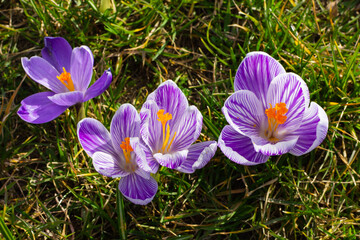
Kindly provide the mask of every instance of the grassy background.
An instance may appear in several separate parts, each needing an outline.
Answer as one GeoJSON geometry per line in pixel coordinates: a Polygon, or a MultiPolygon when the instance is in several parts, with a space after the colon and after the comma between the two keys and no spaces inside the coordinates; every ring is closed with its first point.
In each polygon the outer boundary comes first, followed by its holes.
{"type": "Polygon", "coordinates": [[[254,0],[237,1],[229,0],[204,1],[116,0],[116,11],[99,12],[99,2],[92,0],[0,0],[0,74],[1,78],[0,137],[0,238],[11,239],[211,239],[354,239],[359,238],[360,211],[359,202],[360,166],[359,162],[360,110],[360,54],[360,6],[354,1],[341,1],[337,4],[319,0],[258,1],[254,0]],[[95,171],[91,161],[77,141],[75,108],[71,108],[54,121],[40,125],[31,125],[21,120],[16,113],[21,99],[45,89],[26,77],[20,62],[21,57],[40,55],[44,36],[61,36],[66,38],[72,46],[89,45],[95,56],[94,81],[110,66],[114,77],[110,88],[102,95],[85,103],[87,115],[102,121],[108,128],[113,114],[122,103],[129,102],[139,109],[149,93],[166,79],[173,79],[188,97],[190,102],[198,107],[204,116],[204,125],[200,140],[217,140],[222,127],[226,124],[221,108],[225,100],[233,91],[233,79],[239,64],[247,52],[258,50],[265,51],[281,62],[287,71],[299,74],[308,84],[312,100],[324,108],[329,118],[329,129],[327,137],[321,145],[311,153],[297,158],[289,154],[271,158],[266,164],[250,167],[240,166],[228,160],[219,150],[207,166],[190,175],[163,168],[158,173],[159,190],[153,201],[146,206],[137,206],[123,199],[117,188],[118,180],[104,177],[95,171]]]}

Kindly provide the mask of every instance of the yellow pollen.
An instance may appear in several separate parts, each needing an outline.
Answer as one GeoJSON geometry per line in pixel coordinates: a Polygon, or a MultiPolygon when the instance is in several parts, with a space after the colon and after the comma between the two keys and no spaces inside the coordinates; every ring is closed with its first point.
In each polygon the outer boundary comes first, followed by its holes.
{"type": "Polygon", "coordinates": [[[276,103],[276,107],[275,105],[274,109],[270,103],[270,108],[266,109],[265,112],[268,118],[268,128],[265,135],[270,141],[274,142],[278,141],[278,139],[272,135],[276,132],[278,126],[285,123],[287,119],[287,116],[283,115],[288,112],[288,109],[286,108],[286,104],[282,102],[279,103],[276,103]]]}
{"type": "Polygon", "coordinates": [[[67,87],[69,91],[75,91],[73,82],[71,78],[71,75],[68,71],[67,73],[65,69],[63,66],[63,71],[60,76],[57,76],[57,77],[61,82],[63,84],[67,87]]]}
{"type": "Polygon", "coordinates": [[[169,143],[170,136],[171,136],[170,132],[170,128],[169,124],[166,124],[168,121],[172,119],[172,114],[168,113],[164,114],[165,110],[161,109],[157,112],[158,118],[157,120],[161,122],[162,126],[163,136],[163,144],[161,150],[162,154],[163,153],[166,151],[164,150],[169,151],[170,148],[176,135],[176,132],[174,132],[174,135],[169,143]]]}
{"type": "Polygon", "coordinates": [[[120,146],[123,151],[125,157],[126,163],[130,163],[131,161],[131,153],[133,150],[131,146],[130,145],[130,138],[128,137],[124,139],[126,140],[124,142],[123,140],[120,146]]]}

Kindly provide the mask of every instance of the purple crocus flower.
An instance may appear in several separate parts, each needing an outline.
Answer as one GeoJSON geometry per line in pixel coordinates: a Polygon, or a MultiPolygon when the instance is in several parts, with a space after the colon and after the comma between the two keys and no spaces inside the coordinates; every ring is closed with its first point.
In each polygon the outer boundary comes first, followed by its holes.
{"type": "Polygon", "coordinates": [[[310,102],[309,88],[301,77],[293,73],[287,73],[280,63],[266,53],[260,52],[252,52],[247,55],[238,68],[234,83],[235,92],[226,100],[222,110],[229,125],[224,127],[219,138],[218,145],[222,151],[230,160],[243,165],[253,165],[266,162],[270,156],[288,153],[298,156],[308,153],[318,146],[325,138],[328,128],[328,118],[323,108],[314,102],[310,102]]]}
{"type": "Polygon", "coordinates": [[[82,146],[87,153],[93,160],[93,164],[97,172],[103,175],[114,178],[121,177],[119,184],[119,190],[127,199],[136,204],[144,205],[150,202],[156,194],[158,187],[157,183],[154,178],[150,176],[150,173],[145,171],[137,165],[137,160],[138,156],[130,145],[130,141],[138,142],[140,135],[140,118],[135,108],[130,104],[123,104],[116,112],[111,122],[110,132],[97,120],[90,118],[86,118],[80,121],[77,126],[77,131],[79,140],[82,146]]]}
{"type": "Polygon", "coordinates": [[[45,45],[41,52],[43,57],[34,56],[29,59],[25,57],[21,59],[23,67],[26,73],[31,79],[52,91],[36,93],[22,100],[21,105],[18,111],[18,115],[25,121],[36,124],[45,123],[50,121],[56,118],[68,108],[77,103],[81,103],[100,95],[109,87],[112,79],[112,75],[110,69],[105,71],[103,75],[89,88],[89,85],[92,78],[94,59],[91,50],[86,46],[77,47],[72,49],[70,45],[64,38],[58,37],[47,37],[44,39],[45,45]]]}
{"type": "Polygon", "coordinates": [[[194,106],[189,106],[186,97],[173,81],[169,80],[160,85],[154,92],[149,95],[140,112],[141,120],[141,127],[140,129],[142,140],[137,142],[133,141],[131,143],[136,153],[140,156],[138,164],[145,170],[155,173],[160,165],[186,173],[192,173],[197,169],[199,169],[206,165],[216,152],[217,144],[215,141],[210,141],[192,144],[199,137],[202,127],[202,116],[199,110],[194,106]]]}

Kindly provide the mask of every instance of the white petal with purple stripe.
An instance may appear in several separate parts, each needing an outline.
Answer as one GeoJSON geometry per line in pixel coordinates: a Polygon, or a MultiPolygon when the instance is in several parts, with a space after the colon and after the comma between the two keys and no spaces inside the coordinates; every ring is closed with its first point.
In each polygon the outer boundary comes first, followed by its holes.
{"type": "Polygon", "coordinates": [[[188,148],[199,136],[201,132],[202,127],[202,123],[203,117],[199,110],[194,106],[189,106],[183,114],[183,115],[178,124],[172,126],[175,128],[172,131],[177,133],[171,146],[168,152],[180,151],[188,148]]]}
{"type": "Polygon", "coordinates": [[[214,141],[208,141],[204,142],[198,143],[192,145],[189,147],[189,151],[185,160],[176,170],[186,173],[193,173],[196,169],[200,169],[204,167],[210,160],[214,155],[216,151],[217,147],[217,143],[214,141]]]}
{"type": "Polygon", "coordinates": [[[112,177],[112,178],[123,177],[129,175],[129,172],[125,171],[125,169],[123,169],[119,160],[119,156],[103,152],[95,152],[92,157],[93,161],[93,164],[96,170],[96,171],[105,176],[112,177]]]}
{"type": "Polygon", "coordinates": [[[260,127],[265,116],[264,110],[260,101],[259,101],[254,93],[246,90],[241,90],[236,92],[232,95],[226,100],[222,109],[224,115],[229,124],[238,131],[247,136],[258,136],[260,127]]]}
{"type": "Polygon", "coordinates": [[[138,138],[130,138],[130,144],[136,154],[136,161],[139,168],[152,173],[156,173],[158,171],[159,165],[159,164],[153,156],[152,152],[147,145],[138,138]]]}
{"type": "Polygon", "coordinates": [[[82,146],[89,156],[92,156],[94,153],[99,151],[114,155],[117,155],[112,145],[110,134],[106,128],[97,120],[90,118],[85,118],[80,121],[77,126],[77,132],[78,138],[82,146]]]}
{"type": "Polygon", "coordinates": [[[155,101],[151,100],[149,100],[144,103],[140,112],[141,123],[140,132],[143,140],[153,152],[159,149],[161,145],[160,141],[162,132],[162,128],[161,123],[156,119],[158,118],[157,114],[160,109],[158,107],[155,101]]]}
{"type": "Polygon", "coordinates": [[[156,193],[158,188],[158,184],[157,183],[153,177],[146,179],[135,173],[132,173],[127,176],[120,179],[119,185],[119,189],[122,194],[130,201],[136,204],[143,205],[145,205],[152,201],[156,193]]]}
{"type": "Polygon", "coordinates": [[[311,151],[319,145],[325,138],[327,133],[328,127],[328,118],[324,110],[315,102],[311,102],[310,108],[306,109],[302,124],[297,131],[292,134],[300,136],[294,148],[289,152],[292,154],[298,156],[305,154],[311,151]]]}
{"type": "Polygon", "coordinates": [[[246,55],[246,56],[239,66],[235,77],[234,84],[235,91],[242,90],[248,90],[253,92],[257,97],[264,107],[266,107],[266,94],[268,90],[270,83],[274,78],[280,74],[285,73],[285,70],[281,64],[276,60],[266,53],[262,52],[252,52],[246,55]]]}
{"type": "Polygon", "coordinates": [[[269,142],[269,141],[265,139],[260,137],[250,139],[253,141],[254,148],[256,152],[259,152],[265,155],[269,156],[285,154],[286,153],[293,149],[299,137],[297,136],[293,136],[289,135],[284,137],[281,141],[275,142],[269,142]]]}
{"type": "Polygon", "coordinates": [[[226,125],[223,129],[219,137],[218,145],[222,152],[231,160],[236,163],[244,165],[254,165],[263,163],[267,161],[269,157],[259,152],[255,152],[254,146],[250,138],[243,135],[238,132],[230,125],[226,125]]]}
{"type": "Polygon", "coordinates": [[[174,169],[180,166],[186,158],[188,153],[188,152],[187,148],[186,150],[179,151],[171,153],[161,154],[163,153],[156,153],[153,155],[154,157],[160,165],[173,169],[174,169]]]}
{"type": "Polygon", "coordinates": [[[114,150],[115,148],[118,153],[122,153],[123,151],[120,146],[125,139],[126,138],[139,137],[140,133],[140,117],[137,111],[133,105],[129,104],[122,104],[113,117],[111,122],[110,129],[110,133],[114,150]]]}
{"type": "Polygon", "coordinates": [[[286,133],[290,133],[298,129],[301,124],[305,109],[305,101],[302,84],[303,80],[297,75],[292,73],[286,73],[277,76],[271,83],[267,95],[267,107],[269,108],[271,103],[273,108],[278,103],[285,103],[288,111],[285,115],[287,118],[284,124],[279,125],[278,130],[280,132],[282,132],[282,135],[286,135],[286,133]]]}

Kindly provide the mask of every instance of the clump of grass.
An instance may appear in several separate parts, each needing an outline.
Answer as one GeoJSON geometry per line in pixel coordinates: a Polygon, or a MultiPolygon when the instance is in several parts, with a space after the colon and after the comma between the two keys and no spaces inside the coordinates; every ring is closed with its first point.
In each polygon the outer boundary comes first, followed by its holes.
{"type": "Polygon", "coordinates": [[[99,3],[91,0],[69,1],[22,0],[3,2],[0,12],[0,66],[2,70],[1,101],[1,121],[0,234],[7,239],[98,239],[106,238],[155,239],[161,238],[174,239],[262,239],[267,238],[288,239],[357,239],[359,230],[359,144],[360,123],[359,114],[360,97],[359,80],[359,9],[355,2],[340,2],[329,7],[320,1],[308,1],[262,2],[251,0],[240,3],[231,0],[217,1],[115,1],[116,11],[99,12],[99,3]],[[112,84],[105,94],[84,104],[88,116],[98,119],[108,127],[113,114],[122,103],[130,102],[139,109],[149,93],[161,82],[170,78],[176,81],[193,104],[198,106],[204,117],[204,127],[200,140],[216,139],[226,122],[221,112],[224,101],[233,91],[233,79],[239,64],[248,51],[266,51],[282,63],[287,71],[299,74],[309,86],[312,101],[319,103],[328,115],[330,124],[327,138],[315,151],[300,157],[294,157],[289,154],[271,158],[266,164],[250,167],[240,166],[230,161],[219,151],[206,167],[189,176],[163,167],[157,176],[159,190],[152,203],[146,206],[136,206],[123,199],[117,188],[117,180],[104,177],[94,170],[90,158],[86,155],[77,141],[75,108],[68,110],[53,122],[40,125],[27,124],[17,117],[16,110],[22,98],[44,89],[28,78],[23,81],[25,74],[21,67],[20,58],[40,55],[44,36],[64,36],[73,46],[88,45],[92,50],[97,64],[94,69],[97,77],[110,66],[114,76],[112,84]]]}

